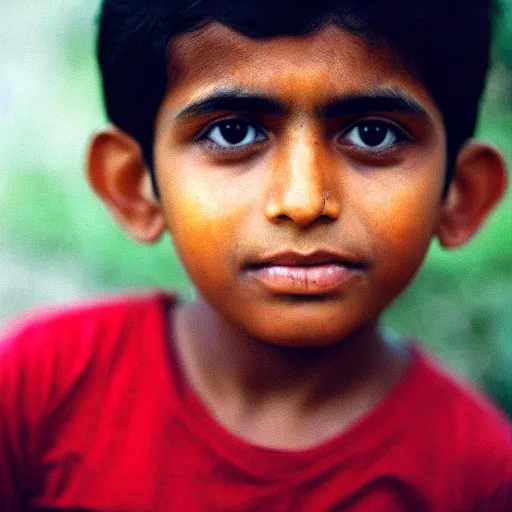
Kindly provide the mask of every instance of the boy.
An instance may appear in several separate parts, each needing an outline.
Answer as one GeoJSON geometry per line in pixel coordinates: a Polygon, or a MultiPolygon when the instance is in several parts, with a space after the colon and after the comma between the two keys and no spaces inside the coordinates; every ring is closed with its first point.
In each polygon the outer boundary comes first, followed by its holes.
{"type": "Polygon", "coordinates": [[[484,399],[446,374],[412,342],[391,345],[377,332],[378,317],[416,273],[434,236],[448,249],[468,242],[504,193],[505,165],[495,148],[469,140],[473,132],[488,61],[492,5],[484,1],[321,1],[298,7],[293,1],[245,2],[105,0],[101,17],[99,56],[108,113],[114,125],[93,137],[87,166],[88,180],[122,227],[136,240],[151,244],[169,229],[182,261],[199,292],[193,304],[182,304],[163,294],[83,308],[35,322],[0,345],[0,494],[2,511],[38,510],[151,511],[512,511],[512,446],[510,424],[484,399]]]}

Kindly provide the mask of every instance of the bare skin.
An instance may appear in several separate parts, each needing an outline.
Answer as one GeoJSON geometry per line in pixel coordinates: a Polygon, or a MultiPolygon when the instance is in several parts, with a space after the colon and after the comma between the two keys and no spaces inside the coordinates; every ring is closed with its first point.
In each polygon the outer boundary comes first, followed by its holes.
{"type": "Polygon", "coordinates": [[[103,131],[92,141],[88,167],[88,180],[119,222],[137,241],[152,242],[169,229],[183,264],[198,289],[198,300],[177,310],[173,335],[184,376],[218,421],[237,436],[257,445],[289,450],[309,449],[346,430],[379,403],[408,370],[408,350],[392,348],[378,335],[377,324],[381,312],[405,288],[422,263],[432,238],[437,237],[445,247],[457,247],[470,239],[502,195],[505,187],[505,168],[499,153],[490,146],[471,142],[460,152],[456,173],[447,195],[443,197],[447,140],[441,115],[427,90],[384,48],[371,50],[362,40],[331,25],[309,36],[253,40],[214,23],[196,33],[179,36],[171,47],[169,89],[156,119],[154,151],[159,200],[152,195],[148,175],[136,143],[117,128],[103,131]]]}
{"type": "Polygon", "coordinates": [[[378,337],[372,342],[358,343],[357,339],[362,333],[333,346],[317,349],[298,349],[265,345],[226,326],[203,300],[180,308],[177,315],[173,337],[178,340],[177,349],[188,381],[217,420],[231,432],[252,444],[279,449],[296,450],[311,448],[349,428],[354,422],[378,403],[405,373],[408,360],[408,352],[389,346],[378,337]],[[239,350],[240,342],[244,345],[245,351],[239,350]]]}

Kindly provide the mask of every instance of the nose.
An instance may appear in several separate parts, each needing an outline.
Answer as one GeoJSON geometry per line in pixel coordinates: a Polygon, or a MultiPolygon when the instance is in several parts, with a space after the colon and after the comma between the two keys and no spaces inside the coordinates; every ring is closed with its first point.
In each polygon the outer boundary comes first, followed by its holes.
{"type": "Polygon", "coordinates": [[[333,169],[333,164],[330,160],[328,148],[324,148],[318,138],[310,133],[304,133],[299,136],[293,138],[276,156],[272,171],[273,175],[269,188],[269,195],[266,207],[266,216],[271,222],[277,223],[289,220],[301,228],[310,226],[318,220],[334,220],[340,216],[340,204],[336,197],[331,176],[333,169]]]}

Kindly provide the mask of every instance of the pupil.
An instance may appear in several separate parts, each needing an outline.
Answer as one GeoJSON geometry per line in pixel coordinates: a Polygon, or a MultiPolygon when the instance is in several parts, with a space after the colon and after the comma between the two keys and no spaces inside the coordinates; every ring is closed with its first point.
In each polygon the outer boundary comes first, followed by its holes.
{"type": "Polygon", "coordinates": [[[384,123],[376,121],[368,122],[360,126],[359,131],[361,140],[368,146],[379,146],[385,140],[387,133],[388,128],[384,123]]]}
{"type": "Polygon", "coordinates": [[[222,122],[219,127],[222,135],[225,140],[231,144],[236,145],[243,141],[247,135],[248,129],[248,124],[235,120],[228,120],[222,122]]]}

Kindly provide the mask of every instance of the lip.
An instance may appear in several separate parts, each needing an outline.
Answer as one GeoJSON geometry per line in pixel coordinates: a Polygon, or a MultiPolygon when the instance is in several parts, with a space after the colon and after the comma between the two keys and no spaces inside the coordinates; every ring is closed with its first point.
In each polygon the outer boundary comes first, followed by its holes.
{"type": "Polygon", "coordinates": [[[321,250],[308,253],[302,253],[290,251],[274,254],[264,258],[259,262],[247,266],[247,275],[257,281],[270,291],[274,293],[290,295],[324,295],[340,291],[351,282],[361,276],[366,266],[359,258],[347,253],[325,251],[321,250]]]}

